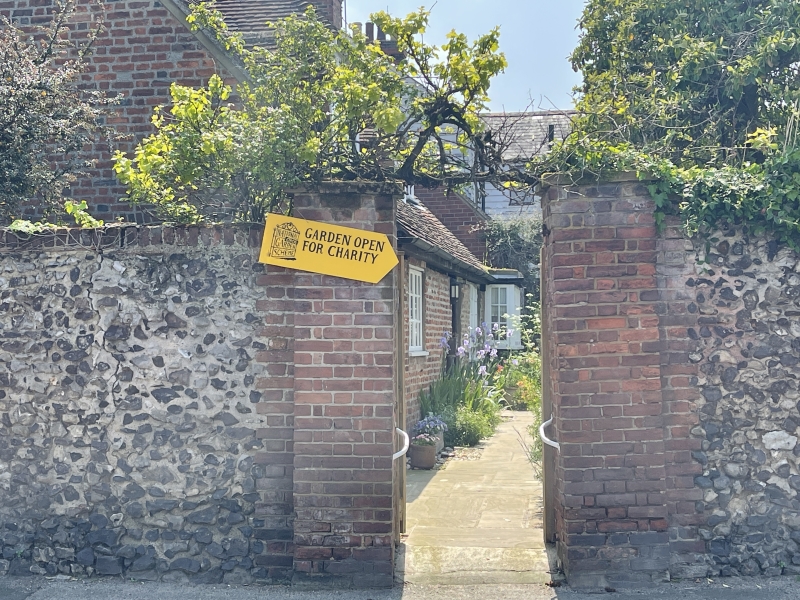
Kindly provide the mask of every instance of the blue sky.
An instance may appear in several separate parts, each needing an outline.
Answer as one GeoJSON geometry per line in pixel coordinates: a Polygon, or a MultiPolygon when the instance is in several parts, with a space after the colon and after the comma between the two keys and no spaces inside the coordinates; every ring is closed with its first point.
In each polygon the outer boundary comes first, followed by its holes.
{"type": "Polygon", "coordinates": [[[571,89],[581,81],[579,75],[573,72],[567,58],[578,41],[577,23],[584,5],[584,0],[437,0],[434,6],[434,0],[346,0],[348,22],[367,22],[372,11],[387,10],[391,15],[402,16],[422,6],[433,7],[426,41],[441,45],[447,32],[454,29],[473,39],[498,24],[501,28],[501,49],[506,55],[509,65],[505,73],[496,79],[490,91],[492,111],[523,111],[533,101],[533,109],[572,108],[571,89]]]}

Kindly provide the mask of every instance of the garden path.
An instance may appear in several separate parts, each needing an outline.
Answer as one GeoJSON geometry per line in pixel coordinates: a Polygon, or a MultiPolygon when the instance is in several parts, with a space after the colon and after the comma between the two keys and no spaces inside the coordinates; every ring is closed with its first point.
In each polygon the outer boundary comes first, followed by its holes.
{"type": "Polygon", "coordinates": [[[504,411],[504,418],[495,435],[484,443],[480,458],[473,460],[449,460],[443,469],[436,471],[411,470],[407,474],[407,531],[397,555],[396,579],[403,582],[421,584],[504,584],[545,583],[551,580],[542,527],[543,496],[541,481],[536,478],[521,443],[521,436],[529,440],[526,429],[532,422],[532,413],[504,411]]]}

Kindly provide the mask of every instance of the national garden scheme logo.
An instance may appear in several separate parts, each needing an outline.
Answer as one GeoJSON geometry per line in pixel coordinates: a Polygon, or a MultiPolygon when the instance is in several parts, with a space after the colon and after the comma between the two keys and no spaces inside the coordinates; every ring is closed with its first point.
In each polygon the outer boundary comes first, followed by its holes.
{"type": "Polygon", "coordinates": [[[389,240],[385,234],[273,214],[268,214],[259,262],[294,269],[375,283],[379,281],[399,263],[389,240]]]}
{"type": "Polygon", "coordinates": [[[275,228],[272,243],[270,249],[270,257],[286,260],[296,260],[296,254],[299,241],[300,233],[296,227],[291,223],[284,223],[275,228]]]}

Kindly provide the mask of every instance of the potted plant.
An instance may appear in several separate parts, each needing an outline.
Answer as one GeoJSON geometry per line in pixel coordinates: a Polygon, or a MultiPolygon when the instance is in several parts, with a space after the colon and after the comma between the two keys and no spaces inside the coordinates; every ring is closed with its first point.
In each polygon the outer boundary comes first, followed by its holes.
{"type": "Polygon", "coordinates": [[[412,467],[423,469],[431,469],[435,466],[437,453],[436,448],[437,439],[434,435],[426,433],[422,433],[413,437],[412,436],[409,452],[410,463],[412,467]]]}
{"type": "Polygon", "coordinates": [[[436,415],[431,414],[417,422],[412,430],[412,435],[417,436],[423,434],[431,435],[436,438],[436,451],[437,455],[444,447],[443,432],[447,430],[447,426],[441,417],[436,415]]]}

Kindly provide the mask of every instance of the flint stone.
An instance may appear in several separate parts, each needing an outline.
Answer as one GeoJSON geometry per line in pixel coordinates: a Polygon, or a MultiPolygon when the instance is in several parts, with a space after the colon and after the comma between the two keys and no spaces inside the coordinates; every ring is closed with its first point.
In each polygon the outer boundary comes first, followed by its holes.
{"type": "Polygon", "coordinates": [[[217,584],[222,583],[223,577],[223,571],[218,567],[214,567],[207,571],[198,574],[191,580],[195,583],[202,584],[217,584]]]}
{"type": "Polygon", "coordinates": [[[151,501],[147,501],[146,506],[147,510],[152,514],[163,511],[170,511],[174,509],[180,503],[176,500],[162,499],[151,501]]]}
{"type": "Polygon", "coordinates": [[[741,479],[747,476],[749,472],[748,466],[738,463],[729,463],[724,466],[723,470],[727,475],[735,479],[741,479]]]}
{"type": "Polygon", "coordinates": [[[187,522],[194,524],[209,524],[213,523],[219,511],[218,507],[208,507],[208,508],[191,513],[187,517],[187,522]]]}
{"type": "Polygon", "coordinates": [[[167,312],[164,318],[169,328],[181,329],[186,327],[186,321],[185,321],[173,313],[171,312],[167,312]]]}
{"type": "Polygon", "coordinates": [[[183,552],[187,552],[189,548],[188,542],[184,541],[179,541],[168,543],[163,546],[164,550],[164,554],[167,558],[172,559],[177,554],[183,552]]]}
{"type": "Polygon", "coordinates": [[[226,544],[227,548],[227,552],[226,553],[227,557],[242,556],[246,556],[248,552],[248,542],[244,540],[231,540],[226,544]]]}
{"type": "Polygon", "coordinates": [[[163,485],[175,481],[175,476],[167,466],[160,466],[145,470],[142,474],[146,479],[159,482],[163,485]]]}
{"type": "Polygon", "coordinates": [[[109,547],[112,547],[116,545],[119,538],[120,532],[110,529],[102,529],[91,532],[87,535],[87,540],[91,545],[102,544],[109,547]]]}
{"type": "Polygon", "coordinates": [[[127,544],[120,547],[116,552],[116,556],[124,558],[131,559],[135,558],[136,554],[136,546],[129,544],[127,544]]]}
{"type": "Polygon", "coordinates": [[[144,514],[144,508],[141,503],[137,502],[131,502],[125,506],[124,510],[130,517],[135,518],[141,518],[144,514]]]}
{"type": "Polygon", "coordinates": [[[11,560],[8,569],[7,574],[11,576],[29,576],[33,575],[31,568],[32,564],[30,560],[19,558],[15,558],[11,560]]]}
{"type": "Polygon", "coordinates": [[[239,421],[236,417],[231,414],[227,412],[221,412],[214,416],[214,420],[215,419],[221,420],[225,426],[230,426],[235,425],[239,423],[239,421]]]}
{"type": "Polygon", "coordinates": [[[220,567],[223,571],[232,571],[237,565],[237,561],[232,559],[221,564],[220,567]]]}
{"type": "Polygon", "coordinates": [[[730,517],[726,515],[727,516],[719,515],[712,515],[708,518],[707,522],[710,527],[714,527],[720,524],[728,521],[730,517]]]}
{"type": "Polygon", "coordinates": [[[113,325],[109,326],[105,333],[105,339],[113,341],[120,341],[127,340],[130,336],[131,332],[129,326],[119,325],[113,325]]]}
{"type": "Polygon", "coordinates": [[[95,526],[99,528],[105,527],[109,523],[108,518],[104,515],[95,513],[89,517],[90,522],[95,526]]]}
{"type": "Polygon", "coordinates": [[[183,571],[187,573],[194,574],[199,572],[201,567],[200,562],[196,560],[187,558],[180,558],[170,563],[170,570],[179,570],[183,571]]]}
{"type": "Polygon", "coordinates": [[[91,548],[85,548],[76,553],[76,561],[80,564],[86,566],[92,566],[95,561],[95,557],[94,553],[91,548]]]}
{"type": "Polygon", "coordinates": [[[191,372],[188,368],[184,368],[171,372],[168,376],[168,380],[172,383],[181,385],[188,386],[190,382],[191,372]]]}
{"type": "Polygon", "coordinates": [[[765,447],[770,450],[792,450],[797,444],[797,440],[798,438],[784,431],[774,431],[766,434],[762,438],[765,447]]]}
{"type": "Polygon", "coordinates": [[[129,568],[129,571],[137,572],[146,571],[155,568],[155,558],[152,556],[146,555],[137,559],[133,562],[129,568]]]}
{"type": "Polygon", "coordinates": [[[194,534],[194,537],[197,542],[205,544],[210,543],[213,539],[212,532],[207,528],[203,527],[198,529],[194,534]]]}
{"type": "Polygon", "coordinates": [[[730,484],[730,479],[722,474],[721,476],[713,480],[713,486],[715,490],[722,490],[727,488],[730,484]]]}
{"type": "Polygon", "coordinates": [[[153,397],[159,402],[165,404],[170,402],[180,396],[177,392],[169,388],[155,388],[150,392],[153,397]]]}
{"type": "Polygon", "coordinates": [[[729,556],[731,552],[731,544],[728,540],[721,538],[715,539],[709,542],[708,547],[709,551],[712,555],[719,556],[729,556]]]}
{"type": "Polygon", "coordinates": [[[118,575],[122,574],[122,559],[111,556],[98,556],[96,561],[94,567],[98,574],[103,575],[118,575]]]}

